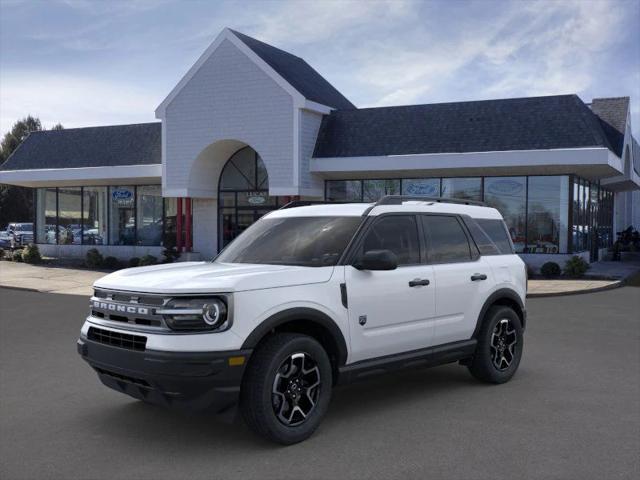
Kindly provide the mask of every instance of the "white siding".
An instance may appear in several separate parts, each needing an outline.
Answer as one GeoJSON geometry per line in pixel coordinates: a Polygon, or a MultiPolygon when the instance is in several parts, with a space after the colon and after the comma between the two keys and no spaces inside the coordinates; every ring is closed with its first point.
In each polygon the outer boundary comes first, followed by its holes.
{"type": "Polygon", "coordinates": [[[194,199],[192,206],[193,224],[193,251],[199,253],[202,259],[211,259],[217,252],[218,237],[217,236],[217,224],[218,206],[217,199],[194,199]]]}
{"type": "MultiPolygon", "coordinates": [[[[164,120],[166,149],[164,161],[165,173],[165,190],[188,190],[193,179],[192,169],[198,155],[204,148],[217,141],[232,139],[249,145],[261,155],[268,170],[270,188],[291,188],[293,184],[293,140],[294,130],[292,97],[269,77],[252,61],[228,40],[224,40],[167,107],[164,120]]],[[[212,187],[208,194],[214,198],[219,178],[206,179],[212,187]]],[[[223,164],[226,159],[216,159],[223,164]]],[[[219,167],[208,171],[219,171],[219,167]]]]}
{"type": "Polygon", "coordinates": [[[319,176],[315,175],[310,172],[310,165],[314,150],[318,133],[322,119],[322,115],[306,110],[300,110],[300,126],[299,130],[300,138],[300,152],[299,156],[300,186],[303,194],[324,196],[324,182],[319,176]]]}

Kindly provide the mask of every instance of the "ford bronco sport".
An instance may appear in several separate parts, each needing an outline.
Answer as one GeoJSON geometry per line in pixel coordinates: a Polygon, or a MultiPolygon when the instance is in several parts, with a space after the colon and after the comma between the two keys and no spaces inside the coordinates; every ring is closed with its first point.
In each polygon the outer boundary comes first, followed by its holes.
{"type": "Polygon", "coordinates": [[[259,219],[210,262],[192,262],[125,269],[99,279],[76,347],[106,386],[142,400],[167,406],[235,411],[236,403],[249,427],[266,438],[286,445],[301,441],[312,435],[327,411],[333,386],[400,368],[460,362],[481,382],[504,383],[514,375],[521,359],[525,324],[526,268],[514,252],[509,233],[498,210],[468,201],[388,196],[373,204],[288,205],[259,219]]]}

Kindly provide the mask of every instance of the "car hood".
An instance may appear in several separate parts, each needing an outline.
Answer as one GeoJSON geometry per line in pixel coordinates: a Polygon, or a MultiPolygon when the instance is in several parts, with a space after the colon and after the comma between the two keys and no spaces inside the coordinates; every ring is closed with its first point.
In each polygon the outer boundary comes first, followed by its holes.
{"type": "Polygon", "coordinates": [[[94,283],[95,287],[108,289],[152,293],[168,293],[172,294],[229,292],[273,288],[327,282],[330,278],[334,267],[309,267],[201,262],[180,262],[180,263],[123,269],[103,277],[94,283]]]}

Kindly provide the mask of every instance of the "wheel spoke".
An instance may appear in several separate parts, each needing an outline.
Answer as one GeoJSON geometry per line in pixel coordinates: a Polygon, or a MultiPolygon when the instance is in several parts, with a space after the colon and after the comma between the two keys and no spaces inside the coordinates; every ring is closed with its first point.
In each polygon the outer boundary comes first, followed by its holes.
{"type": "Polygon", "coordinates": [[[320,391],[321,383],[320,369],[313,358],[309,354],[300,352],[291,355],[283,361],[275,376],[272,389],[273,395],[272,400],[274,412],[280,421],[288,426],[294,426],[303,423],[316,406],[320,391]]]}

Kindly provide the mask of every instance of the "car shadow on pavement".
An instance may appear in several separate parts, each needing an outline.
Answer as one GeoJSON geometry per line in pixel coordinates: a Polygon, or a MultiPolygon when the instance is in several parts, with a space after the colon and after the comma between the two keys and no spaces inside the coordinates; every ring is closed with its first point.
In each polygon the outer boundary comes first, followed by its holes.
{"type": "MultiPolygon", "coordinates": [[[[204,454],[212,448],[221,448],[228,452],[232,450],[244,450],[248,447],[269,449],[282,447],[268,442],[251,433],[241,420],[239,411],[234,421],[230,422],[215,414],[206,412],[192,413],[171,410],[132,399],[109,407],[101,406],[88,412],[87,418],[81,419],[83,426],[92,433],[108,438],[121,446],[134,448],[140,445],[158,444],[164,442],[168,444],[180,444],[180,448],[187,448],[196,453],[200,448],[204,454]]],[[[416,402],[438,402],[439,393],[448,396],[461,389],[476,388],[488,388],[473,379],[463,367],[450,366],[431,369],[419,369],[388,374],[334,389],[332,401],[325,421],[321,427],[322,435],[337,435],[341,430],[339,424],[345,421],[356,422],[365,421],[389,410],[401,411],[416,402]]]]}

